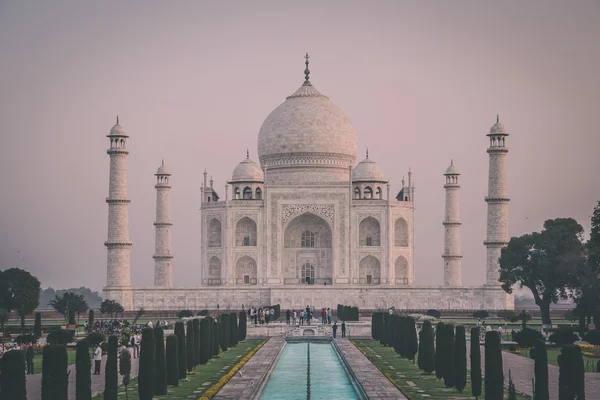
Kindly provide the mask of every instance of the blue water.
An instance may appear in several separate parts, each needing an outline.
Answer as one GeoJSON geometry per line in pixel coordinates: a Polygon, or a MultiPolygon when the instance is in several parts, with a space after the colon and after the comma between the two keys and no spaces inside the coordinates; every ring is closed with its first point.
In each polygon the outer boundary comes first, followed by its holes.
{"type": "MultiPolygon", "coordinates": [[[[310,343],[310,367],[311,399],[341,399],[348,400],[359,399],[353,386],[342,365],[341,361],[332,345],[328,343],[310,343]]],[[[308,343],[287,343],[284,348],[261,396],[261,400],[307,400],[307,361],[308,343]]]]}

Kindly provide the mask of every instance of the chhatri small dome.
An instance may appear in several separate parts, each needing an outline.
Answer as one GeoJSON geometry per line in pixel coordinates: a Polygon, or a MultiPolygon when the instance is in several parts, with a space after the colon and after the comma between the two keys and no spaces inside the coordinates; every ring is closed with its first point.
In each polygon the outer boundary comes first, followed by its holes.
{"type": "Polygon", "coordinates": [[[499,121],[499,115],[497,115],[497,120],[495,124],[491,127],[489,135],[508,135],[505,130],[505,129],[501,123],[499,121]]]}
{"type": "Polygon", "coordinates": [[[444,175],[460,175],[460,174],[457,168],[454,166],[453,161],[452,159],[450,165],[447,169],[444,175]]]}
{"type": "Polygon", "coordinates": [[[249,154],[247,151],[247,155],[246,159],[239,163],[234,169],[231,182],[264,182],[264,174],[258,164],[249,158],[249,154]]]}
{"type": "Polygon", "coordinates": [[[155,175],[171,175],[168,170],[164,164],[164,160],[162,160],[162,164],[161,165],[158,169],[155,175]]]}
{"type": "Polygon", "coordinates": [[[381,169],[373,160],[369,159],[368,151],[367,149],[366,158],[357,165],[354,169],[352,175],[352,182],[387,182],[381,169]]]}
{"type": "Polygon", "coordinates": [[[348,116],[327,97],[321,94],[309,81],[308,58],[308,53],[306,59],[305,81],[299,89],[268,115],[260,129],[258,137],[258,152],[261,165],[281,165],[281,163],[310,165],[314,164],[329,165],[335,164],[343,168],[354,164],[356,158],[357,144],[357,136],[348,116]]]}
{"type": "Polygon", "coordinates": [[[119,118],[117,115],[117,120],[116,124],[112,127],[110,131],[109,136],[119,136],[128,137],[128,136],[125,132],[124,128],[119,124],[119,118]]]}

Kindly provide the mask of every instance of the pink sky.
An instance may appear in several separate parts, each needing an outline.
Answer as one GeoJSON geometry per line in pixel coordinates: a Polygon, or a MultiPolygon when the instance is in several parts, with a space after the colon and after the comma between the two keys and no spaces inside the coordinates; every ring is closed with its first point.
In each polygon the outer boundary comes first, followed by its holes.
{"type": "Polygon", "coordinates": [[[184,287],[199,284],[200,242],[200,183],[206,167],[220,192],[237,163],[245,158],[246,146],[256,161],[256,136],[265,117],[303,83],[304,52],[311,53],[311,82],[348,114],[358,133],[360,162],[368,145],[370,157],[379,163],[396,193],[410,165],[416,181],[416,279],[419,284],[442,284],[444,172],[452,157],[461,172],[463,283],[473,286],[484,282],[487,174],[487,134],[498,113],[509,134],[508,177],[511,237],[538,230],[547,218],[574,217],[589,231],[589,217],[600,196],[600,135],[597,128],[600,103],[600,2],[582,0],[575,3],[559,1],[349,2],[201,2],[193,1],[35,2],[7,1],[0,3],[0,113],[1,129],[0,164],[5,183],[0,191],[0,269],[20,266],[39,277],[43,285],[63,288],[83,285],[99,290],[105,284],[108,176],[107,135],[118,113],[130,137],[128,166],[133,285],[152,285],[154,264],[155,172],[163,158],[172,173],[174,284],[184,287]]]}

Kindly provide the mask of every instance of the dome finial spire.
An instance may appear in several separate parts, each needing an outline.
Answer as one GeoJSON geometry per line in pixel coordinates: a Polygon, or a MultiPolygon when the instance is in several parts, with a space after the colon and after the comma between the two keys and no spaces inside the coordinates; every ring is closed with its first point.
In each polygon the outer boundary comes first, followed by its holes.
{"type": "Polygon", "coordinates": [[[117,114],[116,120],[116,124],[119,124],[119,117],[117,114]]]}
{"type": "Polygon", "coordinates": [[[249,150],[247,147],[246,156],[247,154],[247,159],[249,159],[249,150]]]}
{"type": "Polygon", "coordinates": [[[499,123],[499,114],[497,114],[497,123],[499,123]]]}
{"type": "Polygon", "coordinates": [[[369,151],[367,146],[366,151],[366,159],[370,158],[369,157],[369,151]]]}
{"type": "Polygon", "coordinates": [[[451,166],[453,166],[453,159],[451,159],[451,166]]]}
{"type": "Polygon", "coordinates": [[[309,69],[309,59],[310,57],[308,53],[306,53],[305,58],[305,63],[306,67],[304,72],[305,76],[305,84],[310,84],[309,79],[310,70],[309,69]]]}

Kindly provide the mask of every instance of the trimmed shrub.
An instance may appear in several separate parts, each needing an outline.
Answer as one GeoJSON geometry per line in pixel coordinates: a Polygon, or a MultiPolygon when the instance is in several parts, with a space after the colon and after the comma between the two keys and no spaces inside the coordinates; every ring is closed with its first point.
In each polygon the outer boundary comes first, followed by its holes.
{"type": "Polygon", "coordinates": [[[92,329],[94,322],[94,310],[92,309],[91,308],[88,312],[88,329],[92,329]]]}
{"type": "Polygon", "coordinates": [[[35,335],[29,334],[22,334],[24,335],[20,335],[15,338],[15,342],[18,344],[32,343],[36,343],[37,342],[39,337],[35,335]]]}
{"type": "Polygon", "coordinates": [[[599,346],[600,344],[600,331],[596,330],[591,330],[584,335],[583,340],[593,345],[599,346]]]}
{"type": "Polygon", "coordinates": [[[560,329],[549,336],[549,341],[558,345],[563,345],[572,344],[578,340],[578,336],[574,333],[572,331],[560,329]]]}
{"type": "Polygon", "coordinates": [[[99,332],[91,332],[86,338],[86,340],[90,348],[94,348],[98,346],[100,343],[105,342],[106,338],[105,335],[99,332]]]}
{"type": "Polygon", "coordinates": [[[536,330],[528,328],[526,328],[519,331],[515,332],[514,336],[514,340],[518,343],[520,347],[530,347],[534,346],[537,340],[542,340],[543,338],[542,333],[536,330]]]}
{"type": "Polygon", "coordinates": [[[76,373],[75,381],[76,385],[76,400],[91,400],[92,396],[91,385],[91,361],[89,348],[91,347],[85,339],[81,341],[78,341],[76,349],[76,363],[75,367],[76,373]]]}
{"type": "Polygon", "coordinates": [[[455,387],[461,394],[466,386],[467,378],[467,370],[466,347],[466,334],[464,326],[456,326],[456,333],[454,345],[454,367],[453,367],[455,375],[455,387]]]}
{"type": "Polygon", "coordinates": [[[406,328],[405,326],[406,338],[406,357],[410,360],[414,360],[416,355],[418,351],[418,342],[416,330],[415,321],[413,317],[407,317],[405,320],[406,328]]]}
{"type": "Polygon", "coordinates": [[[109,337],[108,341],[107,356],[105,368],[105,377],[104,400],[116,400],[118,397],[118,361],[117,357],[118,343],[118,338],[114,335],[109,337]]]}
{"type": "Polygon", "coordinates": [[[247,331],[247,319],[246,312],[243,311],[239,313],[239,322],[238,337],[238,341],[243,341],[246,339],[247,331]]]}
{"type": "Polygon", "coordinates": [[[513,311],[507,310],[503,310],[505,311],[499,311],[497,314],[498,317],[503,319],[507,322],[513,321],[519,315],[513,311]]]}
{"type": "Polygon", "coordinates": [[[178,348],[178,335],[168,335],[166,342],[166,381],[168,385],[173,386],[178,386],[179,378],[179,371],[178,348]]]}
{"type": "Polygon", "coordinates": [[[473,318],[487,319],[489,316],[489,312],[485,310],[476,310],[472,315],[473,318]]]}
{"type": "Polygon", "coordinates": [[[204,309],[206,310],[202,310],[200,311],[195,315],[200,316],[208,316],[209,314],[208,310],[204,309]]]}
{"type": "Polygon", "coordinates": [[[435,338],[436,342],[435,355],[435,370],[437,379],[443,379],[444,369],[443,362],[444,364],[445,351],[444,347],[445,345],[444,341],[445,333],[445,324],[442,322],[438,322],[436,326],[435,338]]]}
{"type": "Polygon", "coordinates": [[[441,318],[442,313],[439,311],[435,309],[430,309],[426,311],[426,315],[433,317],[437,319],[441,318]]]}
{"type": "Polygon", "coordinates": [[[508,400],[517,400],[516,390],[513,380],[512,382],[512,377],[511,372],[509,369],[509,373],[508,392],[508,400]]]}
{"type": "Polygon", "coordinates": [[[180,321],[175,324],[174,334],[177,336],[178,354],[178,379],[185,379],[187,374],[186,371],[187,365],[186,344],[184,326],[183,322],[180,321]]]}
{"type": "Polygon", "coordinates": [[[585,399],[585,371],[582,352],[580,347],[575,345],[573,348],[573,353],[571,359],[573,390],[576,399],[585,399]]]}
{"type": "Polygon", "coordinates": [[[422,329],[419,334],[420,334],[419,348],[418,357],[419,368],[425,372],[431,374],[435,369],[435,353],[433,333],[433,329],[430,321],[426,320],[423,324],[422,329]]]}
{"type": "Polygon", "coordinates": [[[504,385],[503,366],[501,350],[501,345],[499,335],[494,331],[488,331],[485,336],[485,400],[502,400],[504,396],[504,385]]]}
{"type": "Polygon", "coordinates": [[[42,372],[42,400],[68,400],[68,358],[66,346],[61,344],[51,344],[43,347],[42,372]]]}
{"type": "Polygon", "coordinates": [[[237,317],[237,313],[230,313],[230,318],[229,316],[230,324],[230,339],[229,346],[227,347],[232,347],[237,346],[237,336],[238,328],[237,317]]]}
{"type": "Polygon", "coordinates": [[[209,352],[210,354],[210,344],[211,346],[210,337],[210,324],[209,319],[205,318],[200,321],[200,338],[201,338],[199,347],[200,351],[200,355],[199,362],[203,365],[207,363],[210,357],[209,352]]]}
{"type": "Polygon", "coordinates": [[[220,338],[219,340],[220,332],[220,324],[218,320],[219,319],[213,319],[212,321],[213,329],[212,327],[213,348],[213,356],[218,356],[218,355],[220,351],[220,338]]]}
{"type": "Polygon", "coordinates": [[[536,349],[537,348],[533,347],[531,348],[530,349],[529,353],[530,359],[531,359],[535,360],[536,354],[536,349]]]}
{"type": "Polygon", "coordinates": [[[179,319],[193,317],[194,315],[194,313],[192,311],[188,310],[182,310],[178,313],[178,317],[179,319]]]}
{"type": "Polygon", "coordinates": [[[142,337],[139,361],[138,392],[138,396],[139,400],[152,400],[154,392],[155,382],[155,352],[156,348],[154,334],[154,329],[147,327],[142,330],[142,337]]]}
{"type": "Polygon", "coordinates": [[[25,358],[22,351],[7,351],[0,360],[0,371],[3,371],[0,375],[0,397],[4,399],[17,400],[27,400],[25,369],[25,358]]]}
{"type": "Polygon", "coordinates": [[[339,304],[337,306],[336,312],[337,318],[343,321],[359,321],[359,311],[358,307],[347,306],[339,304]]]}
{"type": "Polygon", "coordinates": [[[229,335],[230,324],[229,319],[229,314],[222,314],[220,318],[219,327],[220,325],[219,339],[219,343],[222,351],[227,351],[230,340],[229,335]]]}
{"type": "Polygon", "coordinates": [[[372,340],[376,340],[381,342],[382,338],[383,326],[384,321],[383,320],[383,315],[385,315],[381,312],[375,312],[372,314],[371,323],[371,328],[372,340]]]}
{"type": "Polygon", "coordinates": [[[200,320],[198,319],[194,319],[193,321],[194,339],[194,366],[199,365],[200,363],[200,351],[201,353],[200,344],[200,320]]]}
{"type": "Polygon", "coordinates": [[[476,399],[481,396],[482,388],[481,362],[480,347],[479,328],[472,328],[470,338],[470,364],[471,390],[472,394],[476,399]]]}
{"type": "Polygon", "coordinates": [[[155,351],[155,376],[154,383],[155,381],[154,395],[163,395],[167,394],[167,388],[166,365],[165,354],[164,331],[162,327],[154,327],[155,351]]]}
{"type": "Polygon", "coordinates": [[[549,390],[548,367],[548,359],[546,346],[544,340],[537,340],[535,347],[535,360],[534,365],[535,387],[535,396],[536,400],[549,400],[549,390]]]}
{"type": "Polygon", "coordinates": [[[46,339],[47,344],[65,345],[74,341],[74,337],[75,331],[72,331],[61,329],[50,332],[47,336],[46,339]]]}
{"type": "Polygon", "coordinates": [[[454,337],[455,335],[454,330],[454,326],[450,324],[445,325],[446,334],[445,332],[444,356],[443,368],[444,368],[443,374],[444,384],[447,387],[454,387],[455,383],[455,372],[454,368],[455,364],[454,359],[454,352],[455,342],[454,337]]]}
{"type": "Polygon", "coordinates": [[[126,398],[128,398],[128,386],[130,382],[131,378],[131,353],[128,351],[123,351],[119,359],[119,373],[122,377],[122,381],[126,391],[126,398]]]}
{"type": "Polygon", "coordinates": [[[192,320],[188,320],[186,325],[186,355],[187,359],[186,360],[187,364],[186,365],[188,372],[192,371],[195,365],[195,342],[193,322],[192,320]]]}
{"type": "Polygon", "coordinates": [[[41,314],[39,311],[35,313],[34,330],[34,335],[38,338],[40,338],[42,335],[41,314]]]}

